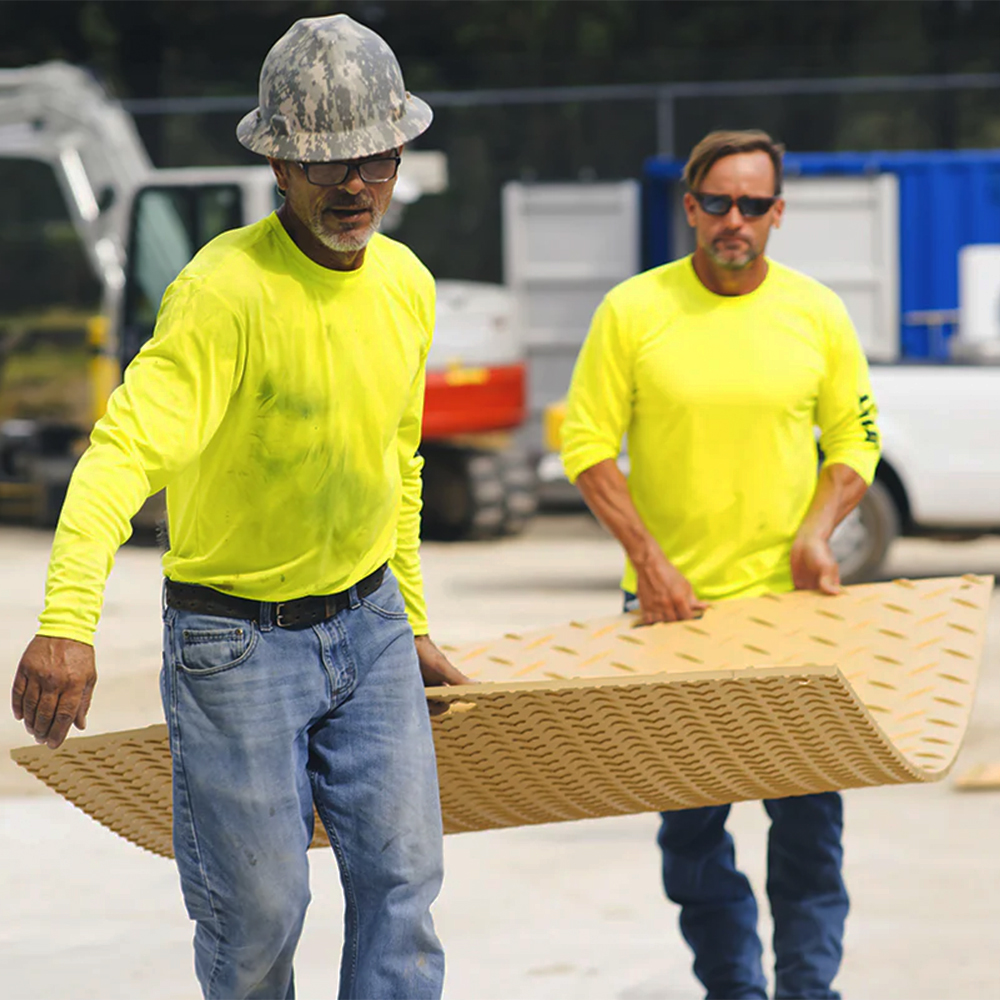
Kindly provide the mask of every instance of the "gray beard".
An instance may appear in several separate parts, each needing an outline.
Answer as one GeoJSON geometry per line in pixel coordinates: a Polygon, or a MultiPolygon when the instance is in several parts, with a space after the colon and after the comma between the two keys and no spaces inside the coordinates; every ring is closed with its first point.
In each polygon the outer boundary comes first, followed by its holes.
{"type": "Polygon", "coordinates": [[[717,266],[725,270],[736,271],[742,270],[748,267],[760,256],[760,252],[756,251],[752,248],[748,249],[746,259],[741,259],[725,258],[717,254],[711,246],[707,250],[708,255],[713,262],[717,266]]]}
{"type": "Polygon", "coordinates": [[[371,222],[364,230],[357,230],[347,233],[333,233],[324,226],[321,213],[311,218],[309,222],[310,230],[317,240],[330,250],[338,252],[354,252],[365,248],[374,234],[380,227],[384,213],[379,212],[373,205],[371,210],[371,222]]]}

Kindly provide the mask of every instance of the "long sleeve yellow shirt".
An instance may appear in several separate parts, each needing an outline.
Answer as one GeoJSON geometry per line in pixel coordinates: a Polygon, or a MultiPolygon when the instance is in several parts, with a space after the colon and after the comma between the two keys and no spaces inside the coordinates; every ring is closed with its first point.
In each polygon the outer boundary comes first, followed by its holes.
{"type": "Polygon", "coordinates": [[[408,248],[379,234],[372,238],[360,269],[336,272],[314,263],[296,247],[275,215],[222,235],[203,248],[166,291],[153,336],[127,370],[74,473],[54,541],[39,633],[92,642],[114,553],[130,534],[130,519],[148,496],[166,486],[171,545],[162,562],[166,576],[256,600],[280,601],[346,589],[388,560],[398,578],[415,634],[428,631],[418,553],[422,460],[418,454],[423,403],[425,363],[434,325],[434,283],[429,273],[408,248]]]}
{"type": "MultiPolygon", "coordinates": [[[[792,590],[790,555],[793,540],[815,493],[818,464],[815,427],[825,463],[845,463],[870,484],[880,453],[867,365],[845,306],[830,288],[772,261],[764,282],[750,294],[724,297],[710,292],[697,277],[690,256],[628,279],[610,292],[599,307],[575,367],[562,434],[562,461],[572,482],[590,466],[618,456],[626,433],[630,463],[629,490],[639,515],[667,556],[689,580],[699,598],[710,600],[792,590]]],[[[636,570],[627,562],[621,586],[636,591],[636,570]]]]}

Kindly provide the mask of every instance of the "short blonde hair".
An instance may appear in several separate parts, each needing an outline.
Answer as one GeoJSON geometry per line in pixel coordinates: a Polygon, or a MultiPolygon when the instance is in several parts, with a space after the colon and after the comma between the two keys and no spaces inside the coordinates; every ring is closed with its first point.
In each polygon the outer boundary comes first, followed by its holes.
{"type": "Polygon", "coordinates": [[[712,131],[693,148],[684,170],[683,178],[689,190],[696,191],[713,165],[721,159],[736,154],[760,151],[766,152],[772,161],[775,175],[774,195],[780,195],[782,187],[784,146],[773,141],[769,134],[760,130],[712,131]]]}

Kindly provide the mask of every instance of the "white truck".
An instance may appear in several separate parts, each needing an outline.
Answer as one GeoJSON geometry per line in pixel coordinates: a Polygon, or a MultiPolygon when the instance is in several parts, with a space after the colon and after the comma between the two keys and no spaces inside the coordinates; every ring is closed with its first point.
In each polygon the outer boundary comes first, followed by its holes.
{"type": "MultiPolygon", "coordinates": [[[[790,177],[784,187],[788,206],[781,229],[773,232],[768,251],[772,257],[822,280],[843,296],[870,360],[873,394],[878,406],[884,453],[874,483],[859,507],[839,528],[832,543],[846,581],[855,582],[876,576],[893,539],[901,535],[929,535],[951,539],[1000,532],[1000,363],[1000,248],[982,248],[987,273],[963,277],[960,308],[905,317],[934,331],[946,322],[958,325],[949,360],[899,361],[900,323],[898,193],[893,177],[874,173],[847,177],[790,177]]],[[[557,454],[562,405],[575,359],[594,308],[612,285],[638,271],[643,209],[639,183],[626,181],[606,184],[509,185],[505,195],[506,278],[515,296],[530,360],[532,418],[527,427],[546,501],[562,504],[580,501],[568,486],[557,454]]],[[[677,204],[672,213],[672,257],[694,248],[677,204]]],[[[627,469],[627,453],[619,461],[627,469]]]]}
{"type": "MultiPolygon", "coordinates": [[[[0,515],[52,524],[57,516],[71,471],[123,370],[151,334],[163,291],[199,248],[223,230],[257,221],[275,208],[280,201],[269,166],[154,169],[130,116],[83,69],[56,62],[0,72],[0,177],[5,207],[0,216],[0,515]]],[[[425,458],[424,535],[454,538],[481,538],[519,531],[535,508],[534,477],[512,434],[525,417],[525,367],[509,294],[497,286],[441,282],[435,344],[429,364],[422,451],[425,458]]],[[[391,228],[402,206],[447,185],[445,156],[434,151],[407,151],[385,225],[391,228]]],[[[148,503],[135,523],[147,529],[165,516],[161,496],[148,503]]]]}

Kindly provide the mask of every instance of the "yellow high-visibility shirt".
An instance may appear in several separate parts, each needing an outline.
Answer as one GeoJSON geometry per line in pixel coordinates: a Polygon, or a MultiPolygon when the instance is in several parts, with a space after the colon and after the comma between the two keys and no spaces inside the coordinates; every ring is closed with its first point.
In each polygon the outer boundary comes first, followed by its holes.
{"type": "Polygon", "coordinates": [[[418,551],[422,459],[417,455],[422,417],[425,363],[434,327],[434,284],[431,275],[406,246],[375,234],[359,270],[337,272],[314,263],[296,247],[274,214],[256,224],[221,235],[201,250],[165,292],[153,337],[129,366],[74,473],[54,541],[39,634],[92,642],[114,553],[130,534],[130,519],[148,496],[166,486],[171,541],[162,566],[171,580],[203,585],[252,600],[281,601],[345,590],[389,559],[399,582],[415,634],[428,631],[418,551]]]}
{"type": "MultiPolygon", "coordinates": [[[[670,561],[690,580],[698,598],[710,600],[792,590],[790,549],[813,496],[818,476],[817,425],[824,462],[846,464],[870,484],[879,458],[879,441],[867,364],[844,305],[834,292],[812,279],[770,260],[764,283],[748,295],[722,296],[710,292],[696,276],[691,256],[630,278],[609,292],[597,310],[574,370],[562,435],[562,459],[570,481],[601,461],[617,458],[627,432],[630,493],[641,518],[670,561]]],[[[635,568],[627,561],[622,587],[636,591],[635,568]]]]}

